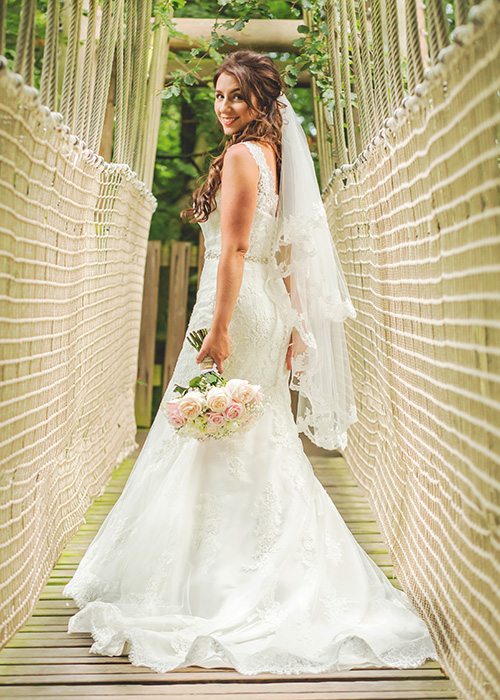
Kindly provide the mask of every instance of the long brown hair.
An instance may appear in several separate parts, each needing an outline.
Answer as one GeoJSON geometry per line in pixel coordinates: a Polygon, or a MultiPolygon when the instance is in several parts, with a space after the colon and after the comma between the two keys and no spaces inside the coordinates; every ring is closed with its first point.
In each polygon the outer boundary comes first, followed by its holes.
{"type": "Polygon", "coordinates": [[[241,50],[228,55],[213,75],[213,84],[215,89],[219,76],[223,73],[231,74],[238,82],[243,99],[248,104],[251,114],[255,112],[255,118],[240,131],[229,137],[221,154],[215,157],[210,166],[206,179],[193,193],[193,205],[181,211],[181,217],[192,221],[203,222],[207,220],[209,215],[217,206],[215,197],[221,184],[222,169],[225,153],[231,145],[244,141],[259,141],[271,145],[276,156],[278,184],[280,175],[281,159],[281,141],[282,117],[278,98],[283,89],[282,77],[270,57],[264,54],[246,50],[241,50]],[[256,108],[252,102],[256,102],[256,108]]]}

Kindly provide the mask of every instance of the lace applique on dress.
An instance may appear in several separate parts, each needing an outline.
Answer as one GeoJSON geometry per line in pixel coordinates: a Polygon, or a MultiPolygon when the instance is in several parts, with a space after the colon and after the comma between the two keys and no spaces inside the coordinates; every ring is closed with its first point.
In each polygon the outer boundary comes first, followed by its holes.
{"type": "Polygon", "coordinates": [[[256,523],[254,532],[257,538],[257,543],[254,555],[257,563],[242,567],[246,571],[255,570],[262,566],[270,557],[277,547],[282,531],[283,522],[282,513],[282,509],[277,492],[273,483],[269,481],[266,484],[257,503],[257,511],[253,513],[256,523]]]}
{"type": "Polygon", "coordinates": [[[222,505],[221,500],[213,494],[205,491],[201,496],[201,502],[196,506],[196,510],[201,511],[199,530],[194,539],[193,544],[198,549],[203,549],[201,560],[202,560],[201,571],[207,573],[210,567],[213,563],[223,544],[221,536],[219,534],[221,519],[222,505]]]}

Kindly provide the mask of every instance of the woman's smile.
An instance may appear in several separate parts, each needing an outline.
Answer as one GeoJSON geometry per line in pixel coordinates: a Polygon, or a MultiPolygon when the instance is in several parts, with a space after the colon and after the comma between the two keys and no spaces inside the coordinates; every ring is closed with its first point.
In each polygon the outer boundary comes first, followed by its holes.
{"type": "Polygon", "coordinates": [[[222,120],[224,124],[231,124],[239,118],[237,117],[228,117],[221,115],[221,122],[222,120]]]}

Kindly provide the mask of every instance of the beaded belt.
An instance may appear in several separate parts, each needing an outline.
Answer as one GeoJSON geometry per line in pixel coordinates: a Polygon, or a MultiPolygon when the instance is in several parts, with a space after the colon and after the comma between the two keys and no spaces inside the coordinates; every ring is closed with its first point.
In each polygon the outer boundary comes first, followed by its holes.
{"type": "MultiPolygon", "coordinates": [[[[248,254],[245,254],[244,258],[249,261],[262,263],[265,264],[269,263],[269,258],[266,256],[260,256],[248,254]]],[[[205,258],[209,258],[216,259],[220,258],[220,252],[209,250],[205,252],[205,258]]]]}

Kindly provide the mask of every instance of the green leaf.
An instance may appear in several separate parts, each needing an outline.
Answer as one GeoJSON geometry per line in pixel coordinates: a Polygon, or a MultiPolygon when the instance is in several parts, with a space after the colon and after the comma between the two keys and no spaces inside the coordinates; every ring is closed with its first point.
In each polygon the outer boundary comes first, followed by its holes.
{"type": "Polygon", "coordinates": [[[305,43],[306,39],[306,37],[301,37],[296,39],[295,39],[291,42],[293,46],[299,47],[303,45],[305,43]]]}
{"type": "Polygon", "coordinates": [[[304,34],[308,34],[309,32],[310,31],[308,26],[306,25],[299,25],[297,29],[298,32],[304,34]]]}
{"type": "Polygon", "coordinates": [[[283,78],[285,83],[289,86],[295,86],[297,81],[296,77],[287,73],[288,74],[285,74],[283,78]]]}

